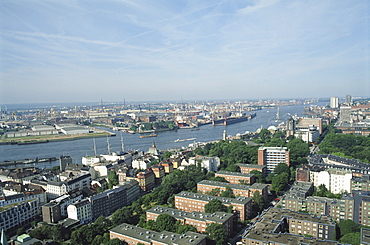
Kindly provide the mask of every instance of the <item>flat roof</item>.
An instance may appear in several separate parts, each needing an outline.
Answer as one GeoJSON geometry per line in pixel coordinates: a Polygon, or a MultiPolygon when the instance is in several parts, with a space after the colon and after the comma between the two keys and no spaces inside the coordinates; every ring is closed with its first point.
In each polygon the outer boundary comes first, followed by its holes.
{"type": "Polygon", "coordinates": [[[266,184],[259,183],[255,183],[251,185],[232,184],[230,183],[218,181],[204,180],[201,181],[197,183],[199,184],[210,185],[210,186],[219,187],[224,187],[228,186],[232,189],[246,190],[253,189],[261,189],[261,190],[269,186],[266,184]]]}
{"type": "Polygon", "coordinates": [[[218,223],[223,223],[233,217],[233,214],[224,212],[217,212],[210,214],[211,213],[197,212],[187,212],[176,209],[159,206],[156,206],[146,211],[147,212],[158,214],[167,214],[173,217],[178,220],[191,219],[199,221],[218,223]]]}
{"type": "Polygon", "coordinates": [[[129,224],[124,223],[111,229],[110,228],[110,232],[131,237],[140,241],[147,242],[155,241],[160,243],[167,244],[190,245],[194,244],[194,245],[198,244],[206,238],[206,236],[198,233],[192,232],[187,232],[183,234],[178,234],[166,231],[158,232],[134,226],[129,224]]]}
{"type": "Polygon", "coordinates": [[[175,195],[176,198],[176,196],[190,199],[199,200],[205,201],[208,202],[214,199],[217,199],[221,201],[225,204],[240,204],[244,205],[252,201],[252,198],[246,197],[228,198],[224,197],[212,196],[204,194],[199,193],[195,193],[183,191],[178,194],[175,195]]]}

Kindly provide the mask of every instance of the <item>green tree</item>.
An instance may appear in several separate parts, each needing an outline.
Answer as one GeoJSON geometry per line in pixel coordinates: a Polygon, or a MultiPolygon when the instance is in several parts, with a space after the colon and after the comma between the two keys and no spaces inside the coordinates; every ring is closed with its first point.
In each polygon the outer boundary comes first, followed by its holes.
{"type": "Polygon", "coordinates": [[[275,168],[273,172],[274,172],[274,174],[278,175],[282,173],[290,173],[290,170],[286,163],[282,163],[284,162],[280,163],[275,167],[275,168]]]}
{"type": "Polygon", "coordinates": [[[113,238],[115,239],[110,239],[109,241],[104,244],[106,245],[125,245],[126,243],[117,238],[113,238]]]}
{"type": "Polygon", "coordinates": [[[114,170],[112,170],[109,172],[108,179],[108,185],[111,190],[114,187],[112,186],[117,186],[118,184],[118,176],[114,170]]]}
{"type": "Polygon", "coordinates": [[[256,190],[253,194],[252,201],[253,199],[253,209],[254,213],[257,213],[263,210],[265,203],[262,195],[257,191],[256,190]]]}
{"type": "Polygon", "coordinates": [[[228,211],[226,206],[218,199],[214,199],[210,201],[209,202],[209,203],[205,205],[205,212],[207,213],[222,212],[226,212],[228,211]]]}
{"type": "Polygon", "coordinates": [[[348,233],[341,237],[339,240],[340,243],[345,244],[360,245],[360,232],[356,232],[352,233],[348,233]]]}
{"type": "Polygon", "coordinates": [[[253,170],[249,173],[255,176],[257,184],[258,183],[265,183],[266,181],[265,177],[263,173],[257,170],[253,170]]]}
{"type": "Polygon", "coordinates": [[[212,223],[208,225],[205,232],[208,238],[214,241],[215,241],[216,245],[221,245],[226,244],[227,240],[227,237],[225,228],[223,225],[215,223],[212,223]]]}
{"type": "Polygon", "coordinates": [[[289,181],[289,174],[287,173],[282,173],[272,178],[272,182],[271,189],[277,193],[278,193],[283,190],[286,185],[289,181]]]}
{"type": "Polygon", "coordinates": [[[177,220],[173,217],[167,214],[160,214],[157,218],[155,224],[156,230],[159,231],[164,231],[162,230],[171,231],[175,231],[176,227],[175,228],[176,221],[177,220]]]}
{"type": "Polygon", "coordinates": [[[259,134],[259,136],[262,142],[264,142],[264,143],[269,141],[271,138],[271,133],[270,131],[266,129],[262,129],[259,134]]]}
{"type": "Polygon", "coordinates": [[[347,219],[349,220],[344,220],[339,222],[338,225],[340,232],[341,237],[342,237],[347,234],[350,233],[358,232],[359,230],[359,226],[352,220],[351,220],[347,219]]]}
{"type": "Polygon", "coordinates": [[[183,225],[179,225],[177,228],[176,233],[181,234],[183,234],[187,232],[187,231],[196,232],[197,232],[197,230],[194,226],[187,224],[183,225]]]}
{"type": "Polygon", "coordinates": [[[232,191],[230,187],[227,185],[226,184],[225,191],[222,191],[220,196],[222,197],[235,198],[235,196],[232,191]]]}

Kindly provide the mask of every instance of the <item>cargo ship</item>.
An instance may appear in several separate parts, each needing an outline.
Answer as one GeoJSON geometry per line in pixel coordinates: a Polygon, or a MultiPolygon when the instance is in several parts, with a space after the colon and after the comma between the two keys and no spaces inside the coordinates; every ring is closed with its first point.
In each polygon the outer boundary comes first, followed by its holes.
{"type": "Polygon", "coordinates": [[[256,113],[252,113],[252,114],[239,117],[227,117],[225,118],[212,120],[212,125],[216,126],[221,125],[226,126],[232,124],[241,122],[246,121],[255,117],[256,115],[256,113]]]}
{"type": "Polygon", "coordinates": [[[141,135],[140,138],[154,137],[157,137],[159,135],[155,134],[150,134],[148,135],[141,135]]]}

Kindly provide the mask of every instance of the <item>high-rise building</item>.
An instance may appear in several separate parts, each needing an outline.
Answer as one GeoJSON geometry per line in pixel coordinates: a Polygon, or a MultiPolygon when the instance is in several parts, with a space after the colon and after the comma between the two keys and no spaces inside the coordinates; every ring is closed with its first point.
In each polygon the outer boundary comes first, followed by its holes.
{"type": "Polygon", "coordinates": [[[339,106],[339,101],[338,97],[331,97],[330,100],[330,108],[338,108],[339,106]]]}
{"type": "Polygon", "coordinates": [[[351,106],[341,106],[340,109],[339,121],[340,123],[344,123],[345,122],[350,123],[352,122],[351,113],[351,106]]]}
{"type": "Polygon", "coordinates": [[[348,105],[352,105],[353,102],[352,97],[351,95],[346,95],[346,102],[348,105]]]}
{"type": "Polygon", "coordinates": [[[258,165],[264,165],[267,167],[266,170],[265,175],[267,175],[272,172],[273,172],[276,166],[280,163],[286,163],[289,167],[290,165],[290,151],[286,148],[288,147],[262,147],[258,149],[258,165]]]}

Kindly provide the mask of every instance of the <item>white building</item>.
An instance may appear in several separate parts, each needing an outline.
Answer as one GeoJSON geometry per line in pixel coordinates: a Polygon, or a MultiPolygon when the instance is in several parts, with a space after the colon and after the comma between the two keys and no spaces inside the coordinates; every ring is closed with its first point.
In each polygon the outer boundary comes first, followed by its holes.
{"type": "Polygon", "coordinates": [[[314,186],[317,187],[321,185],[322,184],[324,184],[329,191],[335,194],[339,194],[345,192],[351,193],[352,173],[352,172],[344,170],[336,169],[327,169],[329,170],[315,172],[311,170],[310,173],[310,181],[313,182],[314,186]]]}
{"type": "Polygon", "coordinates": [[[202,167],[208,170],[208,171],[217,172],[218,168],[220,165],[220,161],[219,157],[211,157],[201,156],[197,156],[189,159],[189,165],[197,165],[198,163],[199,162],[201,166],[202,167]]]}
{"type": "Polygon", "coordinates": [[[294,135],[297,138],[301,139],[305,142],[313,142],[317,139],[316,138],[320,136],[320,134],[318,128],[315,126],[308,126],[310,127],[302,128],[296,128],[294,135]]]}
{"type": "Polygon", "coordinates": [[[338,97],[331,97],[330,100],[330,108],[338,108],[339,106],[339,101],[338,97]]]}
{"type": "Polygon", "coordinates": [[[76,220],[79,220],[81,224],[86,224],[92,221],[92,213],[91,204],[88,199],[83,199],[85,200],[81,200],[72,204],[67,207],[68,218],[76,220]]]}
{"type": "Polygon", "coordinates": [[[88,166],[95,166],[93,165],[102,161],[102,157],[100,156],[85,156],[87,157],[82,157],[82,164],[88,166]]]}
{"type": "Polygon", "coordinates": [[[33,199],[28,201],[10,205],[9,206],[2,209],[3,211],[0,212],[0,229],[4,229],[4,231],[6,231],[10,229],[30,222],[35,219],[38,214],[39,216],[39,209],[40,211],[39,203],[37,199],[33,199]]]}

